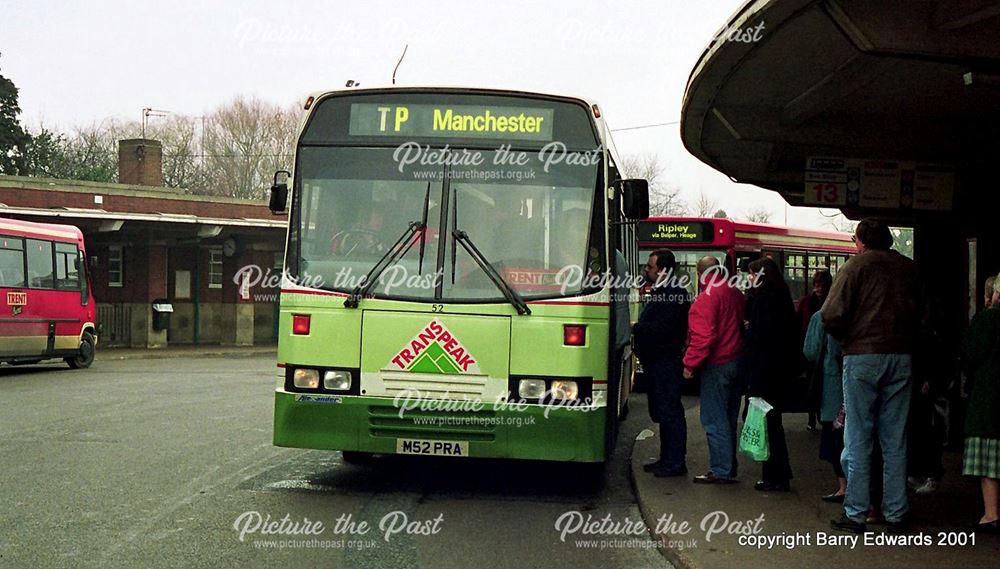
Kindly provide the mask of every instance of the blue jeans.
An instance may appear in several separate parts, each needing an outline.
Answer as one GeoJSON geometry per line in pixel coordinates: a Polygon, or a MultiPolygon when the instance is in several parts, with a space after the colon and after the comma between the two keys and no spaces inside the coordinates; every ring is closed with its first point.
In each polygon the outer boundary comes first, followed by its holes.
{"type": "Polygon", "coordinates": [[[680,355],[677,355],[643,363],[648,382],[650,412],[653,418],[660,426],[660,455],[659,460],[664,466],[672,468],[685,467],[687,428],[685,414],[681,399],[681,388],[683,369],[680,355]]]}
{"type": "Polygon", "coordinates": [[[906,427],[910,400],[911,356],[907,354],[864,354],[844,356],[843,379],[845,414],[845,449],[842,456],[842,464],[848,480],[847,492],[844,503],[845,514],[854,521],[864,523],[870,504],[871,466],[873,443],[877,435],[881,448],[884,465],[882,475],[883,486],[882,513],[887,522],[901,521],[908,510],[906,490],[907,461],[906,456],[906,427]]]}
{"type": "Polygon", "coordinates": [[[735,478],[737,474],[736,449],[737,441],[737,422],[743,390],[743,377],[740,359],[723,364],[705,367],[701,372],[701,423],[706,433],[709,450],[710,471],[717,477],[735,478]]]}

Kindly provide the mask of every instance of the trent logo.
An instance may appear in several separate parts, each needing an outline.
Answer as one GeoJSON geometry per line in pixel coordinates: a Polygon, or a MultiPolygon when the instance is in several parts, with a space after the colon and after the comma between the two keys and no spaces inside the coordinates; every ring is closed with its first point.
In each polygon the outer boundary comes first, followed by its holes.
{"type": "Polygon", "coordinates": [[[469,372],[479,373],[479,368],[474,358],[439,320],[433,320],[410,341],[408,346],[397,353],[391,362],[399,369],[420,373],[457,374],[469,372]]]}

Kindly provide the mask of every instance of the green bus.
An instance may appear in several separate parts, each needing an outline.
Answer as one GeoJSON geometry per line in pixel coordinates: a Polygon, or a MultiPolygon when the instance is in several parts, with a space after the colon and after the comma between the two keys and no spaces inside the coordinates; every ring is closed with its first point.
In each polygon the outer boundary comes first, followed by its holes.
{"type": "Polygon", "coordinates": [[[342,451],[346,462],[360,461],[375,453],[532,459],[602,463],[610,454],[630,393],[632,373],[628,310],[637,297],[624,277],[639,273],[634,221],[648,215],[648,189],[644,180],[621,179],[600,107],[582,99],[502,90],[392,87],[325,92],[308,98],[296,146],[293,183],[287,170],[277,173],[271,191],[271,211],[290,213],[282,284],[273,439],[276,446],[342,451]]]}

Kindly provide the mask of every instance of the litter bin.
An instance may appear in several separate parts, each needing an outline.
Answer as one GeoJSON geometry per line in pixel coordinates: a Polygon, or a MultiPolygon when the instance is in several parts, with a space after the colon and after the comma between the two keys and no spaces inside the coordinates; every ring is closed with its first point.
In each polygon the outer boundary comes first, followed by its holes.
{"type": "Polygon", "coordinates": [[[156,299],[152,302],[153,320],[153,330],[158,331],[166,330],[169,328],[170,316],[173,311],[173,307],[169,300],[160,298],[161,299],[156,299]]]}

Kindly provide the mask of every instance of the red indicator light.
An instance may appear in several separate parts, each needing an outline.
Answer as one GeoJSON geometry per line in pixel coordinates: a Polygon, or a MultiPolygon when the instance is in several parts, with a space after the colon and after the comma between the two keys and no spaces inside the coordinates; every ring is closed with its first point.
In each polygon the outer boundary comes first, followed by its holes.
{"type": "Polygon", "coordinates": [[[564,325],[564,345],[571,346],[584,346],[586,341],[586,325],[564,325]]]}
{"type": "Polygon", "coordinates": [[[310,315],[293,314],[292,329],[294,335],[308,335],[310,332],[310,315]]]}
{"type": "Polygon", "coordinates": [[[315,97],[311,96],[307,98],[307,99],[304,106],[304,110],[309,110],[311,107],[315,99],[315,97]]]}

